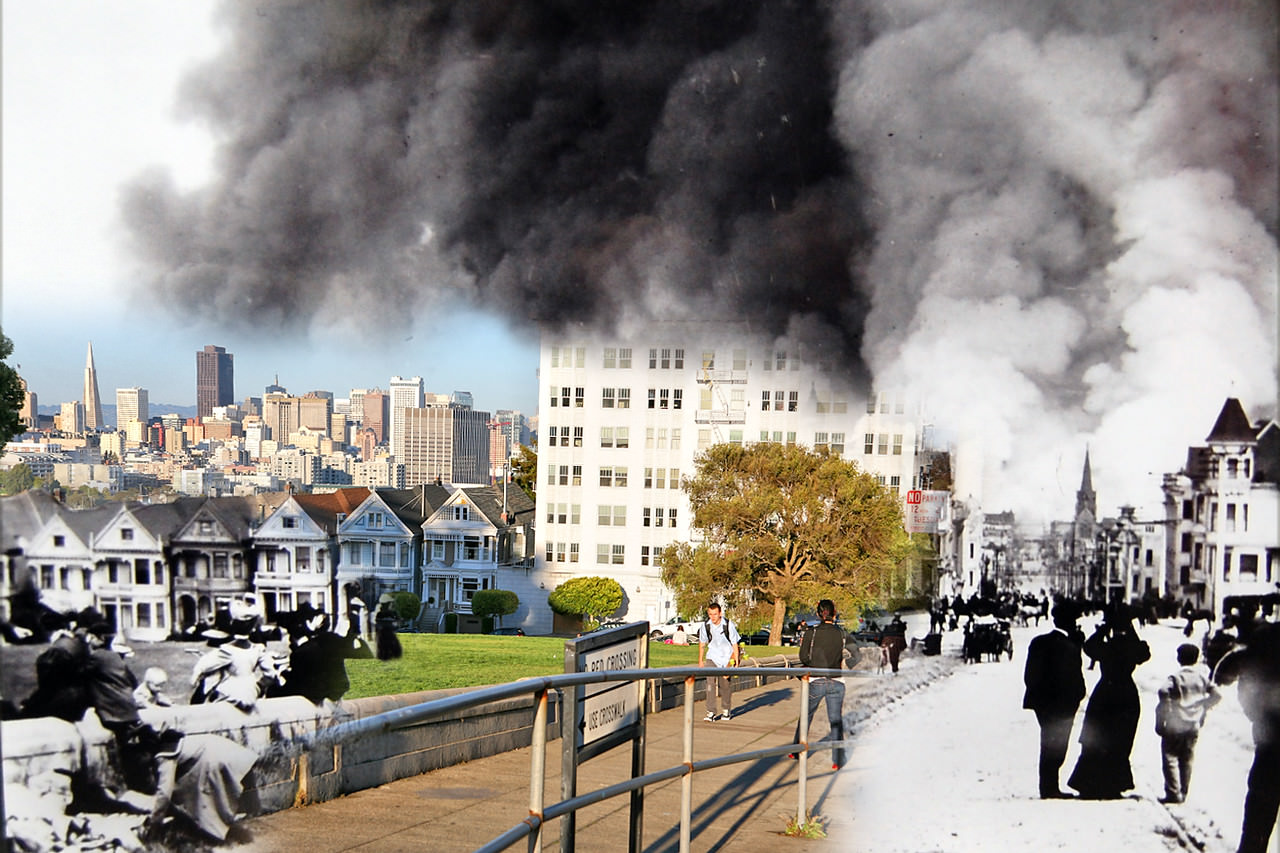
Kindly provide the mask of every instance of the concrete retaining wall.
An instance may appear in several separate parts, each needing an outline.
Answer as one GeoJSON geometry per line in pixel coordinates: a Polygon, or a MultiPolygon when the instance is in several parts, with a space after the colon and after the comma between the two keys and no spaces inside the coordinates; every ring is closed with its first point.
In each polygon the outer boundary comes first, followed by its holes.
{"type": "MultiPolygon", "coordinates": [[[[188,733],[211,733],[228,737],[264,756],[250,776],[242,808],[249,815],[272,812],[311,802],[319,802],[402,778],[530,745],[532,739],[533,696],[505,700],[400,729],[368,735],[356,741],[302,751],[289,750],[288,745],[337,722],[367,718],[380,713],[466,692],[459,689],[350,700],[333,709],[318,708],[300,697],[262,700],[254,713],[245,714],[226,702],[140,711],[146,721],[157,727],[172,727],[188,733]]],[[[117,790],[122,782],[113,738],[91,710],[82,721],[74,724],[51,718],[6,721],[0,731],[5,786],[31,786],[52,774],[81,773],[90,783],[117,790]]],[[[652,680],[647,702],[650,712],[679,707],[685,698],[682,678],[652,680]]],[[[561,715],[557,694],[549,696],[547,739],[559,737],[561,715]]],[[[796,660],[779,656],[752,661],[757,666],[795,666],[796,660]]],[[[741,676],[734,678],[735,689],[755,687],[772,678],[741,676]]],[[[694,699],[705,698],[704,683],[698,680],[694,699]]]]}

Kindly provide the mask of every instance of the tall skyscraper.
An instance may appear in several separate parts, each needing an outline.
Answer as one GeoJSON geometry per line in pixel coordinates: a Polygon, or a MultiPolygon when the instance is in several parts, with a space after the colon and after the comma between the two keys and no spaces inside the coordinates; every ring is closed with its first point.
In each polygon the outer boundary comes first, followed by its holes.
{"type": "Polygon", "coordinates": [[[234,405],[233,356],[222,347],[207,344],[202,351],[197,352],[197,381],[196,386],[197,408],[197,419],[211,416],[214,406],[234,405]]]}
{"type": "Polygon", "coordinates": [[[90,430],[102,429],[105,425],[102,412],[91,341],[89,342],[84,377],[83,401],[84,411],[84,430],[90,430]]]}
{"type": "Polygon", "coordinates": [[[417,376],[406,379],[399,376],[391,377],[389,388],[390,440],[393,448],[403,430],[405,420],[404,409],[421,409],[424,405],[423,379],[417,376]]]}
{"type": "Polygon", "coordinates": [[[62,402],[58,427],[63,434],[79,434],[85,432],[84,406],[80,401],[62,402]]]}
{"type": "Polygon", "coordinates": [[[149,407],[148,390],[136,387],[132,388],[116,388],[117,421],[116,426],[118,430],[124,430],[131,421],[140,421],[145,422],[149,420],[149,407]]]}
{"type": "Polygon", "coordinates": [[[361,422],[365,428],[373,431],[377,443],[382,443],[388,440],[389,414],[389,395],[380,389],[373,389],[363,392],[359,411],[361,422]]]}

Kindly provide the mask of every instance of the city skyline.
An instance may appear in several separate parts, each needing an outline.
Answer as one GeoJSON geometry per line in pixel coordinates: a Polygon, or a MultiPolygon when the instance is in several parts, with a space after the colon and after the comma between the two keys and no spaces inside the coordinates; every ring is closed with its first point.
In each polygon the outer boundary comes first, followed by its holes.
{"type": "Polygon", "coordinates": [[[138,273],[117,208],[122,185],[146,170],[162,164],[181,188],[209,180],[216,141],[208,127],[181,115],[179,90],[182,74],[215,51],[225,35],[215,22],[215,0],[170,3],[163,0],[137,0],[107,5],[79,0],[57,0],[47,4],[14,4],[4,6],[3,292],[0,296],[0,327],[14,343],[13,363],[44,406],[82,399],[85,344],[92,341],[100,386],[111,400],[116,388],[143,387],[158,404],[195,405],[194,352],[214,343],[237,355],[237,397],[260,393],[276,376],[292,391],[328,388],[343,396],[351,387],[385,387],[391,375],[423,375],[430,386],[471,390],[490,408],[533,409],[537,376],[493,365],[536,364],[537,336],[458,302],[440,304],[404,320],[399,306],[383,307],[394,335],[351,327],[340,314],[301,330],[283,327],[270,333],[196,312],[180,319],[137,291],[138,273]],[[50,57],[57,57],[59,74],[48,74],[50,57]],[[476,354],[473,360],[457,357],[460,346],[476,354]]]}

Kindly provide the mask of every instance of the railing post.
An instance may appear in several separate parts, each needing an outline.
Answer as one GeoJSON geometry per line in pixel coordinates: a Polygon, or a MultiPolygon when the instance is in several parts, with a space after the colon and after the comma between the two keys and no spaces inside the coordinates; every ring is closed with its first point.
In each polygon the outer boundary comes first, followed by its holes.
{"type": "Polygon", "coordinates": [[[806,820],[807,804],[807,768],[808,754],[809,704],[810,682],[807,672],[801,679],[799,727],[801,750],[799,754],[798,781],[798,793],[797,824],[801,824],[806,820]]]}
{"type": "Polygon", "coordinates": [[[693,726],[694,722],[694,699],[696,678],[692,675],[685,678],[683,732],[683,755],[686,771],[682,779],[680,829],[680,853],[689,853],[691,841],[692,799],[693,726]]]}
{"type": "Polygon", "coordinates": [[[532,853],[541,849],[544,804],[548,703],[548,690],[544,688],[538,691],[535,697],[535,712],[531,743],[531,777],[529,810],[531,819],[536,820],[536,826],[528,840],[528,850],[532,853]]]}

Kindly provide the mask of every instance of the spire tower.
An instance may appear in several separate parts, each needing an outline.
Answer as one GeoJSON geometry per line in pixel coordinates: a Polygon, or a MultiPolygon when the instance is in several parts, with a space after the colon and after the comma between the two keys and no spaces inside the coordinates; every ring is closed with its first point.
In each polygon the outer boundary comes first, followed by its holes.
{"type": "Polygon", "coordinates": [[[92,343],[89,341],[84,375],[83,398],[83,403],[85,415],[85,430],[91,430],[102,429],[105,425],[103,417],[92,347],[92,343]]]}

